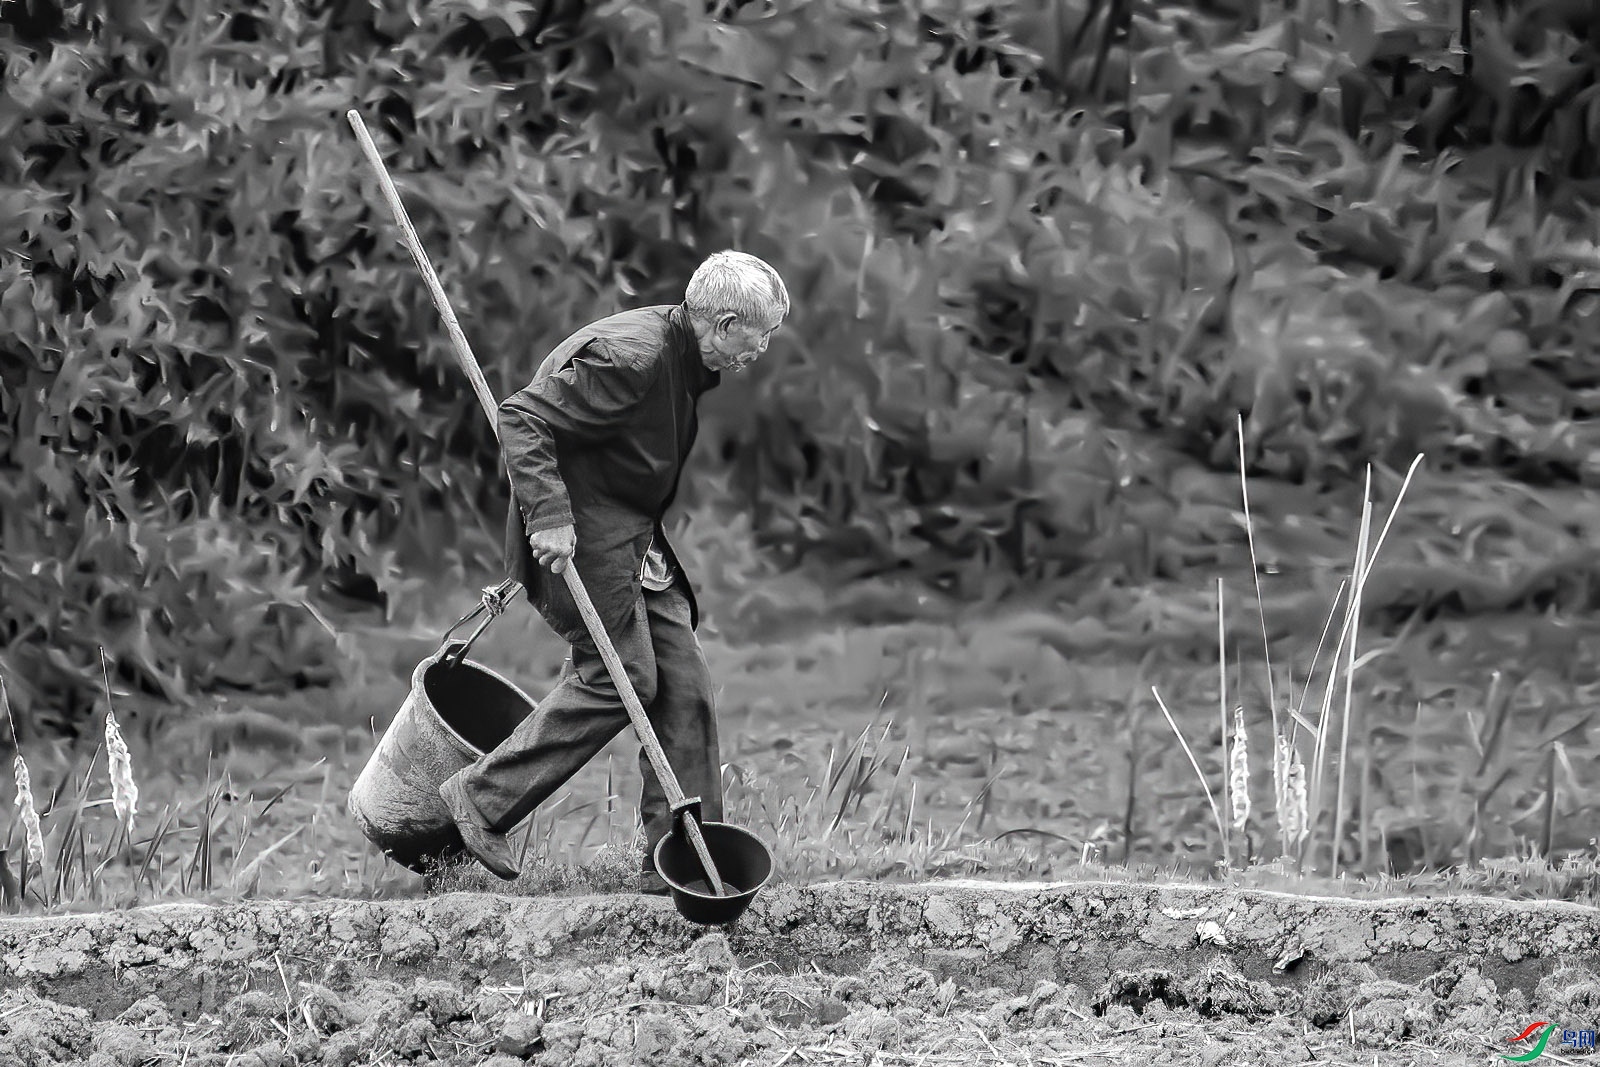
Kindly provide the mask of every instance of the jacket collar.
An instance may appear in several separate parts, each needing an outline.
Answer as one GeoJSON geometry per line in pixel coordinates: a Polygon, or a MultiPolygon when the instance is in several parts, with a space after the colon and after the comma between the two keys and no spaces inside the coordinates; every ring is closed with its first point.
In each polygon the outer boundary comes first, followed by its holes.
{"type": "Polygon", "coordinates": [[[720,383],[721,373],[706,368],[700,356],[698,343],[689,320],[689,315],[684,304],[680,303],[669,311],[670,334],[689,374],[689,380],[695,383],[701,393],[714,388],[720,383]]]}

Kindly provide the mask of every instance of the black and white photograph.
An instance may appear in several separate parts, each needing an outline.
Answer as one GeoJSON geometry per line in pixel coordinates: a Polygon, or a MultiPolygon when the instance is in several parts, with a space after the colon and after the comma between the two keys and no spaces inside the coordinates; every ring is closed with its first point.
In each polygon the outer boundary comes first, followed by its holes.
{"type": "Polygon", "coordinates": [[[1600,1029],[1600,0],[0,0],[0,1067],[1276,1067],[1588,1064],[1600,1029]]]}

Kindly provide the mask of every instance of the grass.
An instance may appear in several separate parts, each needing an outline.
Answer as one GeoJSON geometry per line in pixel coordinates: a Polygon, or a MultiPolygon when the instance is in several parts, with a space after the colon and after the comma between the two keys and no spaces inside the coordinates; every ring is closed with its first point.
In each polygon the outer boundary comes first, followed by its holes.
{"type": "MultiPolygon", "coordinates": [[[[802,570],[779,573],[748,549],[749,525],[736,514],[695,523],[674,542],[703,583],[703,644],[719,685],[728,817],[769,841],[783,881],[949,877],[1218,879],[1319,893],[1475,892],[1595,901],[1596,746],[1587,729],[1600,688],[1582,655],[1547,656],[1552,634],[1568,649],[1599,647],[1592,619],[1527,611],[1460,617],[1373,619],[1349,607],[1375,572],[1353,567],[1321,626],[1304,612],[1286,629],[1273,581],[1257,584],[1254,611],[1224,610],[1234,598],[1190,579],[1117,590],[1059,581],[995,604],[960,611],[884,577],[831,586],[802,570]],[[1312,753],[1304,834],[1284,832],[1285,765],[1275,745],[1283,736],[1312,753]],[[1238,722],[1266,759],[1239,760],[1238,722]],[[1239,788],[1253,801],[1240,820],[1239,788]]],[[[442,871],[429,883],[376,855],[343,810],[346,793],[408,689],[410,674],[483,583],[445,574],[384,622],[356,612],[317,609],[349,664],[341,685],[275,697],[218,693],[181,715],[130,694],[108,692],[129,745],[139,804],[124,839],[100,751],[105,743],[29,742],[25,755],[45,837],[41,862],[27,864],[23,820],[12,820],[0,896],[13,910],[80,910],[186,898],[409,895],[452,886],[492,887],[474,868],[442,871]]],[[[528,870],[512,892],[579,892],[630,888],[637,865],[637,746],[624,734],[517,832],[528,870]]],[[[523,603],[492,625],[472,654],[537,696],[554,681],[566,650],[523,603]]]]}
{"type": "MultiPolygon", "coordinates": [[[[1079,700],[1083,686],[1137,675],[1162,678],[1162,688],[1194,693],[1198,673],[1180,661],[1064,665],[1042,642],[1003,670],[998,623],[966,630],[949,626],[871,627],[771,646],[708,640],[708,653],[723,684],[727,817],[762,834],[778,857],[782,881],[852,878],[907,880],[954,876],[1045,879],[1231,880],[1232,884],[1350,894],[1473,892],[1600,901],[1593,852],[1579,849],[1551,864],[1514,845],[1507,858],[1429,875],[1328,877],[1256,858],[1222,874],[1213,868],[1217,840],[1204,832],[1206,802],[1180,749],[1133,727],[1131,693],[1079,700]],[[1140,808],[1132,863],[1113,866],[1125,814],[1108,800],[1125,795],[1121,746],[1147,746],[1134,781],[1140,808]],[[975,641],[988,652],[992,689],[976,711],[971,670],[964,691],[943,690],[944,671],[975,641]],[[1066,706],[1031,706],[1027,694],[1051,662],[1066,706]],[[880,694],[874,706],[850,706],[869,679],[880,694]]],[[[86,910],[173,899],[409,895],[452,888],[503,889],[474,867],[444,870],[429,883],[375,856],[343,811],[343,798],[373,745],[374,733],[404,696],[403,672],[377,683],[358,671],[347,689],[274,701],[225,698],[203,715],[165,727],[153,738],[129,737],[143,806],[124,851],[104,774],[88,774],[98,753],[40,746],[30,753],[47,836],[46,870],[25,889],[28,910],[86,910]]],[[[630,739],[621,738],[518,831],[527,870],[509,892],[564,893],[629,890],[637,867],[636,762],[630,739]]],[[[554,671],[558,652],[524,608],[499,621],[473,656],[498,666],[514,660],[508,650],[531,647],[526,672],[554,671]]],[[[1507,744],[1511,731],[1484,724],[1485,753],[1507,744]]],[[[1496,823],[1493,796],[1471,801],[1485,828],[1496,823]]],[[[1189,732],[1217,727],[1213,715],[1187,717],[1189,732]]],[[[1223,773],[1220,744],[1211,767],[1196,757],[1203,776],[1223,773]]],[[[366,673],[381,673],[371,633],[366,673]]],[[[510,670],[533,693],[546,680],[510,670]]],[[[1502,686],[1500,717],[1511,714],[1502,686]]],[[[1484,760],[1466,752],[1472,770],[1484,760]]]]}
{"type": "MultiPolygon", "coordinates": [[[[1326,677],[1321,713],[1315,726],[1305,717],[1305,702],[1329,628],[1325,626],[1311,660],[1300,704],[1286,707],[1287,730],[1280,719],[1267,618],[1248,489],[1245,428],[1242,417],[1238,421],[1240,487],[1245,528],[1261,633],[1267,703],[1270,715],[1272,791],[1280,857],[1302,872],[1318,844],[1313,831],[1320,821],[1324,773],[1334,773],[1336,785],[1331,827],[1324,845],[1333,877],[1339,874],[1345,838],[1343,830],[1348,813],[1358,821],[1357,842],[1361,867],[1368,866],[1370,757],[1371,749],[1370,718],[1363,713],[1359,749],[1367,758],[1361,769],[1361,803],[1346,805],[1346,790],[1350,767],[1350,742],[1357,669],[1367,658],[1357,659],[1362,597],[1378,555],[1423,458],[1419,453],[1408,470],[1376,543],[1369,546],[1373,508],[1371,466],[1367,468],[1356,549],[1341,629],[1326,677]],[[1298,736],[1302,727],[1314,743],[1311,782],[1307,792],[1298,736]],[[1339,680],[1343,653],[1343,709],[1339,720],[1329,719],[1339,680]],[[1335,721],[1340,726],[1337,761],[1327,744],[1335,721]]],[[[1231,746],[1228,737],[1225,582],[1217,579],[1219,707],[1226,771],[1221,784],[1223,804],[1220,809],[1208,780],[1170,710],[1154,685],[1151,692],[1198,779],[1216,824],[1223,868],[1233,865],[1229,826],[1221,811],[1228,809],[1234,831],[1247,829],[1251,809],[1248,731],[1242,705],[1236,708],[1231,746]]],[[[1553,776],[1549,779],[1542,855],[1551,854],[1555,810],[1553,776]]],[[[1329,626],[1338,612],[1345,586],[1342,582],[1329,613],[1329,626]]]]}

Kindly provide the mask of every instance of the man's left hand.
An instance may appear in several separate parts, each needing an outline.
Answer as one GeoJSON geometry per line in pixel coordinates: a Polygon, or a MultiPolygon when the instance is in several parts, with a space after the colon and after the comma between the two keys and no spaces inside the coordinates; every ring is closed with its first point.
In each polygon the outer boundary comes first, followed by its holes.
{"type": "Polygon", "coordinates": [[[575,527],[570,524],[555,528],[536,532],[529,536],[530,548],[540,565],[550,567],[554,574],[561,574],[575,551],[575,527]]]}

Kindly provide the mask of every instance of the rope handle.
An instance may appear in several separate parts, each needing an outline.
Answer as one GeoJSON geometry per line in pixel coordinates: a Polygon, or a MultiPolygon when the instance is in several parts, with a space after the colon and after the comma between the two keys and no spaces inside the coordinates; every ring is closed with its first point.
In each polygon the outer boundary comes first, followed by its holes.
{"type": "Polygon", "coordinates": [[[508,578],[496,586],[484,586],[479,604],[446,630],[440,641],[440,648],[448,646],[452,635],[461,627],[475,618],[486,613],[486,617],[460,646],[447,652],[441,659],[448,667],[455,668],[464,660],[471,648],[493,622],[505,611],[508,601],[521,586],[516,580],[508,578]]]}

